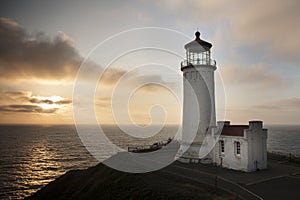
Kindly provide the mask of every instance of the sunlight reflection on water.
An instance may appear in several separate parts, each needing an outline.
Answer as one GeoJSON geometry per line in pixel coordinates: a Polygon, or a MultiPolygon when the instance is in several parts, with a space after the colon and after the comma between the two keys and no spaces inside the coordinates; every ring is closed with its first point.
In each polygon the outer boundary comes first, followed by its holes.
{"type": "MultiPolygon", "coordinates": [[[[45,185],[69,170],[74,169],[83,169],[95,165],[99,162],[91,156],[82,144],[77,134],[74,126],[0,126],[0,199],[21,199],[33,193],[45,185]]],[[[178,128],[174,127],[174,133],[168,129],[163,130],[162,133],[152,138],[142,139],[129,137],[116,128],[108,126],[104,128],[108,138],[113,142],[122,148],[127,149],[128,146],[150,144],[154,142],[161,141],[173,136],[178,128]]],[[[111,152],[103,152],[103,157],[109,157],[111,152]]],[[[92,125],[90,129],[95,129],[92,125]]]]}
{"type": "Polygon", "coordinates": [[[74,127],[70,126],[40,127],[38,126],[0,126],[0,143],[1,147],[0,152],[0,199],[21,199],[31,194],[57,177],[63,174],[70,169],[81,169],[97,164],[96,160],[92,158],[82,145],[76,134],[74,127]]]}

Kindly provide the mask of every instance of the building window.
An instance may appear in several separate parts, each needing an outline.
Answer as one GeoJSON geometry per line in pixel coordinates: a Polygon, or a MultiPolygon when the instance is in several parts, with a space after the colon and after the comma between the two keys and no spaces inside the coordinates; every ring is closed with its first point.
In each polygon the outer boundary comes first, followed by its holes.
{"type": "Polygon", "coordinates": [[[236,141],[235,144],[235,152],[237,156],[240,156],[241,152],[240,142],[236,141]]]}
{"type": "Polygon", "coordinates": [[[221,154],[224,154],[225,153],[225,149],[224,140],[220,140],[219,142],[220,146],[220,150],[221,154]]]}

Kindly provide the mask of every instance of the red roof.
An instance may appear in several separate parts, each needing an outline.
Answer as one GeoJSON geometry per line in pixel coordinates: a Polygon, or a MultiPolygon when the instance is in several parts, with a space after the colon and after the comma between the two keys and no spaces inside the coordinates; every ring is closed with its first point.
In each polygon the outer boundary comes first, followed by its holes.
{"type": "Polygon", "coordinates": [[[221,135],[228,136],[238,136],[243,137],[244,135],[244,130],[249,128],[249,125],[225,125],[222,130],[221,135]]]}

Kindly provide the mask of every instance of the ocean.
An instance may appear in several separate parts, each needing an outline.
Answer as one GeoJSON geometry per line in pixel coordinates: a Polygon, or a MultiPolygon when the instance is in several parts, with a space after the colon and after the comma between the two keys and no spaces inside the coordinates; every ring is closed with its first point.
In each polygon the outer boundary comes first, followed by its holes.
{"type": "MultiPolygon", "coordinates": [[[[74,126],[28,126],[30,125],[18,126],[2,125],[0,128],[0,199],[21,199],[33,193],[51,181],[68,171],[74,169],[84,169],[95,165],[99,162],[90,155],[81,142],[77,134],[74,126]]],[[[290,153],[300,157],[300,126],[265,126],[269,129],[268,136],[268,151],[286,154],[290,153]]],[[[115,144],[124,149],[131,146],[151,144],[160,141],[166,141],[169,137],[173,137],[176,133],[178,127],[174,126],[168,126],[163,128],[160,133],[152,137],[145,139],[130,137],[123,133],[119,128],[112,126],[105,126],[103,129],[109,139],[115,144]]],[[[106,157],[110,152],[104,152],[106,157]]],[[[91,125],[90,129],[95,129],[91,125]]]]}

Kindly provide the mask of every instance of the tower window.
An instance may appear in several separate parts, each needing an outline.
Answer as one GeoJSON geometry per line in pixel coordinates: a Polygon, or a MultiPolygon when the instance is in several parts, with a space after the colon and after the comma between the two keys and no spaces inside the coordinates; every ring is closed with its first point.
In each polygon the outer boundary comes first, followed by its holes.
{"type": "Polygon", "coordinates": [[[240,142],[236,141],[235,144],[235,152],[237,156],[240,156],[241,152],[240,142]]]}
{"type": "Polygon", "coordinates": [[[221,154],[224,154],[225,153],[225,149],[224,140],[220,140],[219,142],[220,146],[220,150],[221,154]]]}

